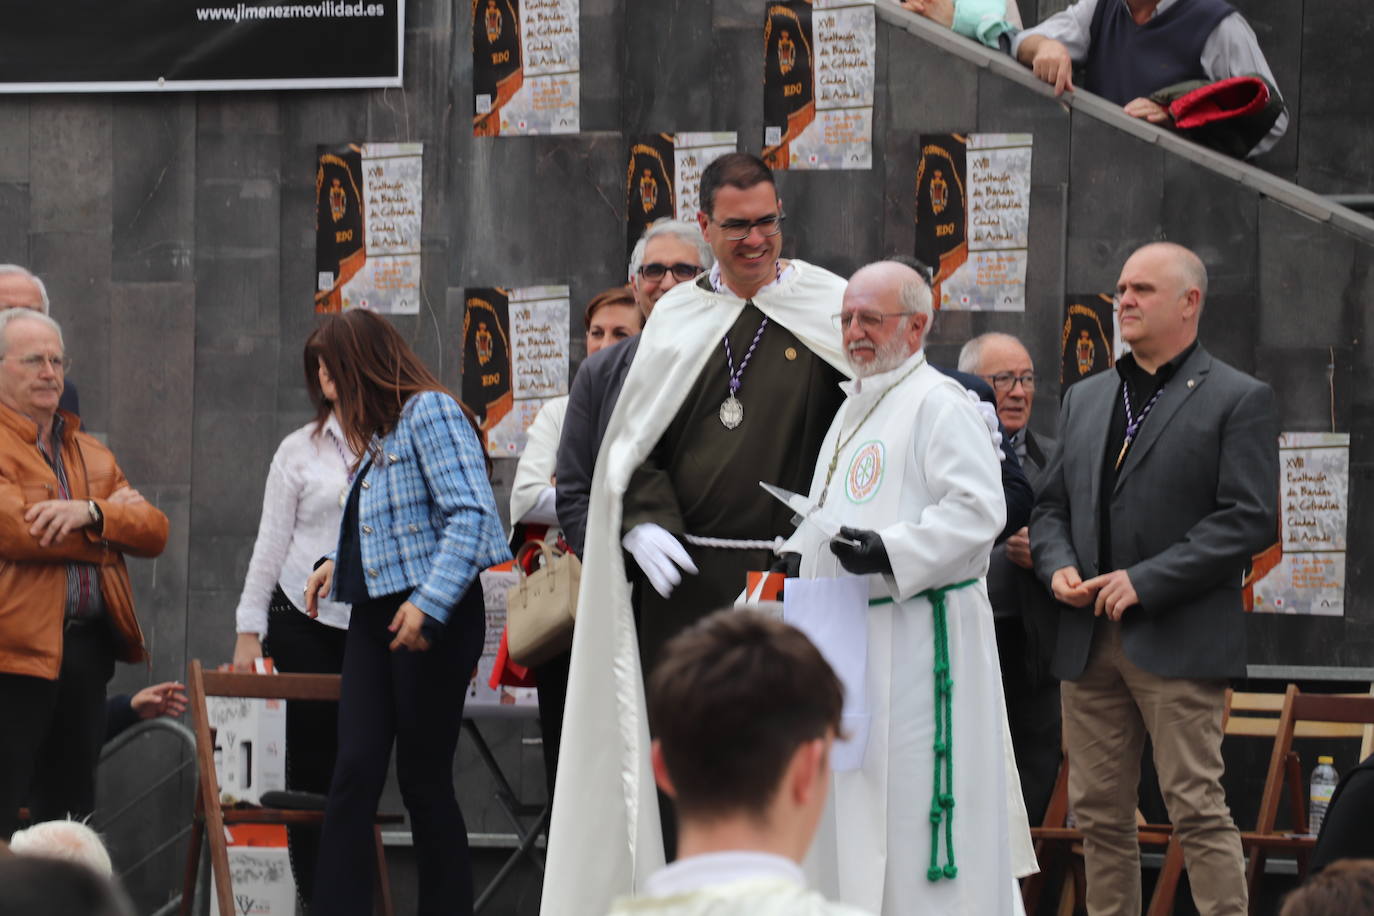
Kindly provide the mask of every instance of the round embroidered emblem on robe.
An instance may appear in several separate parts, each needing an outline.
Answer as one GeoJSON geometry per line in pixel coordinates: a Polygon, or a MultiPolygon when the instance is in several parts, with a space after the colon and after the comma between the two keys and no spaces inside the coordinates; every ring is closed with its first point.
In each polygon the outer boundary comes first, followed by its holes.
{"type": "Polygon", "coordinates": [[[863,444],[856,453],[846,474],[845,492],[850,502],[863,503],[871,499],[880,487],[885,468],[885,454],[883,445],[880,441],[874,440],[863,444]]]}

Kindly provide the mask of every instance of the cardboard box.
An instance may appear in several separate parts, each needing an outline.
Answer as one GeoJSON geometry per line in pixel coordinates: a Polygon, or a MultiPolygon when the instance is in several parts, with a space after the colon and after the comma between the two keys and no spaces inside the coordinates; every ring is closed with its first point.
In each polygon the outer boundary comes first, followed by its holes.
{"type": "Polygon", "coordinates": [[[782,595],[785,579],[783,573],[767,571],[748,571],[746,575],[746,586],[734,603],[736,609],[748,609],[769,615],[779,620],[783,620],[783,606],[782,595]]]}
{"type": "MultiPolygon", "coordinates": [[[[296,909],[296,888],[290,866],[286,827],[279,825],[237,825],[225,829],[228,836],[228,861],[235,916],[294,916],[296,909]]],[[[212,894],[211,916],[220,916],[217,896],[212,894]]]]}
{"type": "MultiPolygon", "coordinates": [[[[226,804],[241,802],[257,804],[263,792],[285,789],[286,721],[286,701],[225,697],[207,697],[207,712],[210,726],[215,736],[214,759],[222,800],[226,804]]],[[[270,660],[258,659],[262,673],[271,673],[270,660]]]]}

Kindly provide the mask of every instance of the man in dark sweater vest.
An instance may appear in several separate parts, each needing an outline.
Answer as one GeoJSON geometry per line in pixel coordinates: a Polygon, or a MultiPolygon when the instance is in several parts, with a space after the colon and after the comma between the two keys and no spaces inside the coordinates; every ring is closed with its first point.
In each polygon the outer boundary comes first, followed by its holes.
{"type": "MultiPolygon", "coordinates": [[[[1247,75],[1258,76],[1274,87],[1274,78],[1249,24],[1226,0],[1081,0],[1014,38],[1012,53],[1039,78],[1055,87],[1057,94],[1074,90],[1073,71],[1076,64],[1084,67],[1084,88],[1120,105],[1130,115],[1164,126],[1172,121],[1168,108],[1149,97],[1178,84],[1207,84],[1247,75]]],[[[1247,153],[1256,156],[1273,147],[1285,132],[1289,118],[1282,112],[1247,153]]]]}

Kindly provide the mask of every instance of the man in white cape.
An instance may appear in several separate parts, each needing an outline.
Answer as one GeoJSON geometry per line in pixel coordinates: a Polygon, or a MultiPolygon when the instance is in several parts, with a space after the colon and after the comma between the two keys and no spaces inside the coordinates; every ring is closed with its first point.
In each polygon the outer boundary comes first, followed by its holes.
{"type": "Polygon", "coordinates": [[[831,318],[839,310],[844,279],[802,260],[780,260],[782,208],[767,166],[743,153],[713,161],[702,180],[703,209],[697,218],[718,262],[707,278],[677,287],[660,299],[644,332],[606,432],[594,475],[543,896],[543,911],[560,916],[604,916],[614,898],[643,889],[646,878],[664,865],[663,837],[650,758],[640,648],[627,573],[646,576],[640,596],[655,602],[641,611],[655,627],[674,611],[667,599],[685,572],[698,597],[684,611],[701,616],[732,599],[744,588],[743,569],[769,567],[773,552],[751,540],[787,535],[789,514],[758,488],[759,466],[783,457],[796,462],[804,488],[821,436],[841,399],[827,380],[823,404],[798,403],[799,389],[815,390],[818,378],[840,379],[849,373],[831,318]],[[727,516],[764,516],[782,520],[740,547],[726,531],[674,531],[671,523],[634,522],[651,543],[629,548],[639,569],[626,569],[622,512],[633,477],[642,477],[661,441],[696,405],[704,405],[700,436],[686,435],[683,449],[706,459],[717,452],[701,444],[705,436],[728,440],[732,433],[769,439],[770,455],[739,453],[728,467],[710,467],[717,482],[749,497],[723,500],[727,516]],[[687,535],[723,535],[724,547],[691,546],[692,561],[681,545],[687,535]],[[809,450],[795,442],[793,428],[818,427],[809,450]],[[741,404],[742,420],[716,397],[733,380],[728,393],[741,404]],[[705,574],[733,563],[740,575],[705,574]],[[737,340],[727,356],[721,342],[732,335],[737,340]],[[813,416],[794,417],[796,407],[813,416]]]}
{"type": "Polygon", "coordinates": [[[1022,912],[1015,876],[1027,870],[1024,855],[1029,838],[1019,790],[1009,786],[1007,725],[991,611],[984,582],[991,546],[1005,519],[998,465],[983,420],[960,386],[926,363],[922,342],[933,317],[930,289],[918,274],[901,263],[881,262],[857,271],[847,287],[840,319],[847,354],[858,375],[821,448],[809,498],[814,508],[783,550],[801,553],[801,578],[866,577],[868,608],[858,605],[854,619],[867,628],[866,661],[840,674],[846,682],[845,726],[857,756],[852,768],[834,773],[832,799],[807,863],[812,883],[828,897],[888,916],[911,914],[986,916],[1022,912]],[[936,693],[947,677],[948,693],[936,693]]]}

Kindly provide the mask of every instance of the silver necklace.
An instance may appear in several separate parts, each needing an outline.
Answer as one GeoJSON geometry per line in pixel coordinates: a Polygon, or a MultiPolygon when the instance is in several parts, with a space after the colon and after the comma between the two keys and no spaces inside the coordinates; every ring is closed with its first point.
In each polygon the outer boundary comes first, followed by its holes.
{"type": "MultiPolygon", "coordinates": [[[[720,406],[718,414],[721,423],[728,431],[737,428],[742,422],[744,414],[743,405],[736,396],[742,385],[742,376],[769,322],[765,315],[738,369],[734,367],[731,347],[728,336],[722,337],[727,360],[729,394],[720,406]]],[[[752,299],[747,304],[752,305],[752,299]]]]}

